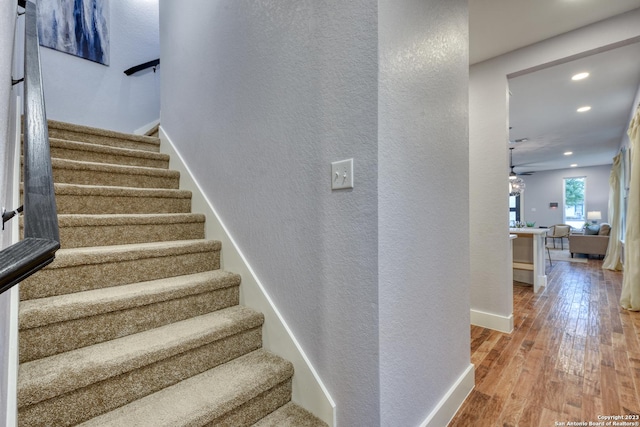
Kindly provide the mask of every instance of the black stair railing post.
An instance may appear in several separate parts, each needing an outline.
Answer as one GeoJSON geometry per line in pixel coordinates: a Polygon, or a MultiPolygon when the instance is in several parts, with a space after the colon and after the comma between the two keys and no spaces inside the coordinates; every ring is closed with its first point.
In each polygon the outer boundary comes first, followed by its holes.
{"type": "Polygon", "coordinates": [[[26,0],[18,3],[26,9],[25,29],[24,80],[24,128],[23,181],[24,239],[0,251],[0,294],[52,262],[60,245],[59,232],[46,118],[40,65],[36,7],[35,3],[26,0]]]}

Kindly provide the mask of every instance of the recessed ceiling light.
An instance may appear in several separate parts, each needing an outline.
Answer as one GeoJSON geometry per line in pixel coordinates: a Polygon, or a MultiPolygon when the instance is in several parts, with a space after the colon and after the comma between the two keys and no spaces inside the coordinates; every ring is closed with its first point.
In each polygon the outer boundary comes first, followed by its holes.
{"type": "Polygon", "coordinates": [[[579,108],[578,107],[577,112],[585,112],[590,110],[592,108],[589,106],[584,106],[579,108]]]}
{"type": "Polygon", "coordinates": [[[572,153],[574,152],[568,151],[563,153],[565,154],[563,155],[568,156],[574,154],[572,153]]]}
{"type": "Polygon", "coordinates": [[[577,167],[578,165],[574,163],[575,164],[571,164],[570,167],[577,167]]]}
{"type": "Polygon", "coordinates": [[[590,75],[589,74],[588,72],[583,72],[576,74],[573,77],[572,75],[572,80],[577,81],[577,80],[581,80],[586,78],[590,75]]]}

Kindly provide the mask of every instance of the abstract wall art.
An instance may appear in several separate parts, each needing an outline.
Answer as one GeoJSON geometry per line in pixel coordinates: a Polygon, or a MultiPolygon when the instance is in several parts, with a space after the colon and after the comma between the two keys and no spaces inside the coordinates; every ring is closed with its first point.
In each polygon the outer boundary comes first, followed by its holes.
{"type": "Polygon", "coordinates": [[[40,45],[77,56],[109,66],[109,5],[108,0],[38,0],[38,33],[40,45]]]}

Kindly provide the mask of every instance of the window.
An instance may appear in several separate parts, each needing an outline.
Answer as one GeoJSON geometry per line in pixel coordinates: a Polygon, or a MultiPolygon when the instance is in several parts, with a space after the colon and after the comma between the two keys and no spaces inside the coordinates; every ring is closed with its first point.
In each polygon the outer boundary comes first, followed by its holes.
{"type": "Polygon", "coordinates": [[[509,196],[509,218],[510,226],[515,225],[515,222],[520,222],[520,195],[516,196],[509,196]]]}
{"type": "Polygon", "coordinates": [[[570,225],[575,228],[582,228],[586,221],[585,195],[586,177],[578,177],[574,178],[564,178],[564,223],[570,225]]]}

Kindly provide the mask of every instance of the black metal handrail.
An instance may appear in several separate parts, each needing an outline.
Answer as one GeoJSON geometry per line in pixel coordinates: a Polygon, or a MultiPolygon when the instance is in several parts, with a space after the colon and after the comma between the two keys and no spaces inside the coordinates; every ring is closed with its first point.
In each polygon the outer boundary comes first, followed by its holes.
{"type": "Polygon", "coordinates": [[[155,67],[156,67],[160,64],[160,60],[159,58],[154,60],[143,63],[130,68],[124,71],[124,73],[128,76],[145,69],[153,67],[155,73],[155,67]]]}
{"type": "Polygon", "coordinates": [[[24,239],[0,251],[0,294],[53,261],[60,246],[60,241],[53,181],[48,133],[43,94],[36,20],[36,4],[31,1],[27,1],[19,5],[26,8],[25,28],[24,83],[24,182],[23,186],[24,200],[24,239]]]}

